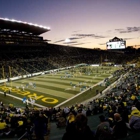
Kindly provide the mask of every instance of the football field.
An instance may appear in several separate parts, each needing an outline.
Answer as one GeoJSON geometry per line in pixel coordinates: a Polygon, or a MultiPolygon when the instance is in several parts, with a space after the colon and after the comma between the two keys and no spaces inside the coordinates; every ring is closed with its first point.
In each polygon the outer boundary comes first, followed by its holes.
{"type": "Polygon", "coordinates": [[[34,106],[36,102],[36,104],[46,107],[54,107],[67,100],[71,101],[63,105],[72,105],[83,101],[92,97],[96,95],[96,90],[101,91],[105,89],[105,85],[101,85],[102,81],[113,74],[112,73],[118,69],[121,69],[118,67],[92,67],[87,66],[85,67],[79,67],[62,71],[55,71],[48,74],[41,75],[34,77],[8,82],[5,83],[0,85],[0,91],[2,91],[1,95],[0,93],[0,98],[5,104],[10,103],[14,105],[15,106],[25,106],[26,102],[24,105],[23,102],[24,99],[28,99],[29,103],[29,106],[31,106],[31,100],[34,100],[34,106]],[[4,91],[6,92],[6,96],[4,96],[4,91]],[[83,93],[78,96],[79,93],[83,93]],[[100,81],[100,84],[96,84],[99,83],[100,81]],[[76,96],[77,96],[78,97],[74,98],[76,96]],[[95,87],[93,86],[96,85],[95,87]]]}

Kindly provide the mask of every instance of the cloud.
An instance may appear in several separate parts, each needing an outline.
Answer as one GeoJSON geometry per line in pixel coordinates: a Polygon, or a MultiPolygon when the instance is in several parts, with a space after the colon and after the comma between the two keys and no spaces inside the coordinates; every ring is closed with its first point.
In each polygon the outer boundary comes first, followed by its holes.
{"type": "MultiPolygon", "coordinates": [[[[81,39],[81,37],[72,37],[68,38],[70,41],[70,43],[72,39],[73,40],[81,39]]],[[[66,39],[63,39],[56,41],[53,43],[58,43],[63,42],[61,43],[65,42],[66,39]]]]}
{"type": "Polygon", "coordinates": [[[111,33],[113,31],[111,30],[107,30],[107,33],[111,33]]]}
{"type": "Polygon", "coordinates": [[[78,42],[72,45],[81,45],[89,43],[92,43],[90,42],[79,42],[78,44],[78,42]]]}
{"type": "Polygon", "coordinates": [[[75,45],[82,45],[87,43],[75,43],[77,44],[72,44],[75,45]]]}
{"type": "Polygon", "coordinates": [[[125,29],[119,28],[119,29],[116,29],[114,30],[119,32],[125,29]]]}
{"type": "Polygon", "coordinates": [[[71,36],[77,36],[82,38],[91,37],[95,38],[96,39],[105,38],[105,36],[92,34],[74,34],[71,36]]]}
{"type": "Polygon", "coordinates": [[[77,43],[77,41],[72,41],[68,42],[64,42],[63,44],[70,44],[77,43]]]}
{"type": "Polygon", "coordinates": [[[78,30],[76,31],[72,31],[74,32],[77,34],[72,34],[73,37],[71,37],[67,38],[71,41],[67,42],[64,41],[67,39],[63,39],[55,41],[54,43],[60,43],[67,44],[78,43],[78,42],[74,40],[76,40],[84,38],[90,38],[91,37],[96,39],[105,38],[107,38],[105,36],[93,34],[79,34],[75,32],[78,32],[82,30],[78,30]]]}
{"type": "Polygon", "coordinates": [[[135,38],[122,38],[125,40],[130,40],[135,38]]]}
{"type": "Polygon", "coordinates": [[[121,29],[115,29],[117,32],[122,33],[126,33],[139,32],[140,31],[140,27],[134,27],[136,26],[132,27],[126,27],[125,29],[119,28],[121,29]]]}
{"type": "Polygon", "coordinates": [[[106,43],[99,43],[99,45],[106,45],[106,43]]]}
{"type": "Polygon", "coordinates": [[[77,31],[72,31],[75,33],[82,31],[83,30],[75,30],[77,31]]]}
{"type": "Polygon", "coordinates": [[[82,39],[79,37],[71,37],[68,39],[73,40],[82,39]]]}
{"type": "Polygon", "coordinates": [[[105,36],[99,35],[101,36],[95,35],[94,38],[98,39],[103,38],[107,38],[105,36]]]}
{"type": "Polygon", "coordinates": [[[140,27],[127,27],[127,30],[130,32],[135,32],[140,31],[140,27]]]}
{"type": "Polygon", "coordinates": [[[61,40],[55,41],[54,43],[64,42],[66,40],[63,39],[61,40]]]}

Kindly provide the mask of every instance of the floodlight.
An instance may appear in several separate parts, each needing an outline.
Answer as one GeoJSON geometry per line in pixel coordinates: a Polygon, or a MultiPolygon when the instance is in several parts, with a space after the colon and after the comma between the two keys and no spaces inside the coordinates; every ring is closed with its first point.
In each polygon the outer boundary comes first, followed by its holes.
{"type": "Polygon", "coordinates": [[[4,18],[0,18],[0,20],[2,20],[14,22],[26,24],[31,25],[33,26],[42,28],[50,30],[50,27],[46,27],[42,25],[35,24],[26,22],[20,21],[14,19],[4,18]]]}

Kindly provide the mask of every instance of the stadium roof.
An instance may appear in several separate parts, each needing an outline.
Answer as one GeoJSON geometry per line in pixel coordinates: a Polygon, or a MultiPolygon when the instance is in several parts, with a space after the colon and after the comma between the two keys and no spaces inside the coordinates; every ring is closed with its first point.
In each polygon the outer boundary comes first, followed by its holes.
{"type": "Polygon", "coordinates": [[[115,37],[114,38],[109,40],[109,42],[120,41],[125,41],[121,38],[115,37]]]}
{"type": "Polygon", "coordinates": [[[12,19],[4,18],[0,18],[0,29],[2,30],[17,31],[22,32],[31,33],[35,35],[39,35],[44,33],[50,30],[50,29],[51,28],[47,27],[44,26],[31,23],[23,22],[24,21],[19,21],[12,19]]]}

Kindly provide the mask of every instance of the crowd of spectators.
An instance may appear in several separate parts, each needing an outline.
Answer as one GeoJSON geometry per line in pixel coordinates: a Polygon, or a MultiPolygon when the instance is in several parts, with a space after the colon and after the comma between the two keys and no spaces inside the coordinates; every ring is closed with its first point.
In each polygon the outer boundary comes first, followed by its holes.
{"type": "MultiPolygon", "coordinates": [[[[58,108],[34,109],[29,109],[28,106],[24,109],[15,107],[11,105],[5,106],[1,101],[0,108],[0,137],[16,137],[14,136],[20,137],[26,133],[26,137],[32,137],[32,134],[35,134],[36,138],[44,140],[43,136],[48,134],[48,120],[56,122],[56,127],[66,127],[66,132],[62,139],[77,139],[79,136],[81,140],[88,136],[88,140],[92,139],[103,140],[108,136],[108,139],[117,139],[128,136],[127,128],[135,132],[139,132],[140,128],[140,70],[136,68],[131,68],[129,72],[128,76],[123,76],[122,80],[112,90],[107,93],[104,97],[95,99],[91,101],[87,104],[74,105],[70,107],[58,108]],[[91,130],[87,123],[88,120],[87,117],[93,115],[100,114],[104,114],[100,118],[101,124],[98,125],[96,130],[91,130]]],[[[120,61],[126,62],[127,55],[117,54],[114,58],[114,54],[105,51],[82,49],[75,48],[69,47],[65,47],[53,45],[42,49],[35,48],[34,50],[30,50],[21,49],[17,51],[13,49],[11,54],[9,51],[5,51],[1,52],[0,67],[4,67],[5,76],[9,74],[9,66],[13,69],[11,75],[13,76],[42,71],[68,66],[74,65],[82,63],[87,63],[91,64],[96,63],[100,63],[100,56],[105,56],[110,54],[108,58],[112,61],[116,61],[116,63],[120,61]],[[121,59],[116,59],[121,57],[121,59]]],[[[3,78],[3,75],[0,76],[3,78]]]]}
{"type": "Polygon", "coordinates": [[[48,121],[56,121],[56,127],[66,127],[66,132],[63,137],[63,140],[71,138],[72,139],[77,139],[79,136],[81,140],[88,136],[90,140],[90,139],[105,140],[105,138],[112,139],[117,139],[128,136],[128,129],[134,132],[140,132],[140,70],[137,68],[131,68],[124,71],[128,71],[128,75],[122,75],[122,72],[120,70],[119,72],[122,78],[117,85],[103,97],[95,99],[91,101],[86,104],[81,103],[79,106],[78,104],[68,107],[60,108],[62,107],[56,108],[37,109],[35,108],[29,109],[28,106],[24,109],[16,107],[10,104],[7,106],[1,102],[0,107],[0,137],[20,137],[25,134],[26,137],[32,137],[33,133],[36,137],[36,138],[43,139],[44,135],[48,135],[48,121]],[[97,114],[104,114],[99,117],[101,122],[102,123],[98,125],[96,130],[91,130],[87,124],[88,116],[96,115],[97,114]]]}
{"type": "Polygon", "coordinates": [[[117,85],[103,97],[95,99],[87,104],[82,104],[69,107],[64,107],[64,109],[54,109],[52,113],[52,117],[51,119],[56,122],[57,127],[66,127],[66,132],[63,136],[63,140],[68,139],[77,139],[78,136],[81,140],[84,139],[87,135],[91,138],[88,139],[105,140],[111,140],[123,138],[129,136],[129,131],[131,131],[135,133],[140,132],[140,78],[139,73],[140,75],[140,70],[137,68],[132,68],[134,69],[129,69],[129,73],[127,76],[123,76],[121,80],[118,85],[117,85]],[[84,125],[85,129],[78,130],[77,121],[79,121],[75,118],[81,114],[87,117],[93,115],[93,117],[97,114],[102,114],[99,118],[101,123],[98,125],[96,130],[90,130],[89,126],[87,124],[87,120],[84,124],[84,119],[82,122],[81,120],[81,125],[84,125]],[[93,136],[90,137],[91,131],[93,135],[93,136]],[[87,126],[88,128],[88,133],[87,130],[87,126]]]}
{"type": "Polygon", "coordinates": [[[137,54],[132,54],[111,52],[102,50],[91,49],[79,48],[67,46],[61,46],[57,45],[49,44],[46,46],[29,46],[31,47],[25,46],[20,47],[14,46],[10,47],[6,46],[1,49],[0,56],[0,70],[1,72],[0,79],[2,79],[5,77],[13,77],[21,75],[29,74],[37,72],[60,68],[70,66],[76,65],[81,63],[92,64],[100,64],[102,60],[102,62],[106,61],[113,62],[116,64],[126,64],[126,62],[139,57],[139,53],[137,54]],[[11,75],[9,75],[9,65],[11,69],[11,75]]]}
{"type": "Polygon", "coordinates": [[[6,105],[4,105],[1,101],[0,110],[0,139],[5,138],[18,138],[23,137],[29,139],[31,139],[35,134],[36,139],[43,139],[43,137],[49,133],[48,126],[48,120],[49,120],[48,116],[50,116],[50,112],[52,111],[46,109],[42,110],[43,109],[36,109],[30,108],[29,110],[28,106],[25,108],[14,107],[12,104],[6,105]]]}

